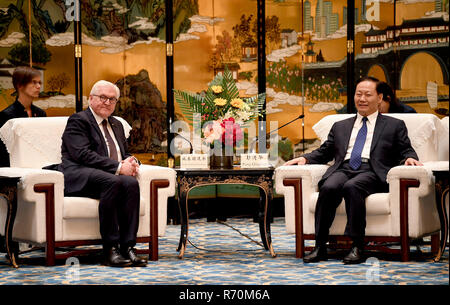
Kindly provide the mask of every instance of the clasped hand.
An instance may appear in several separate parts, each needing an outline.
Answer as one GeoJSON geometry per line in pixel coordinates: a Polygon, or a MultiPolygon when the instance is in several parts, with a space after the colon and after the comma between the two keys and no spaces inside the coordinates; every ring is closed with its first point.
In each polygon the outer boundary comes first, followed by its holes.
{"type": "Polygon", "coordinates": [[[136,159],[132,156],[131,156],[126,159],[122,161],[121,160],[122,165],[120,169],[120,174],[123,175],[132,176],[136,176],[138,173],[139,169],[139,165],[136,161],[136,159]]]}

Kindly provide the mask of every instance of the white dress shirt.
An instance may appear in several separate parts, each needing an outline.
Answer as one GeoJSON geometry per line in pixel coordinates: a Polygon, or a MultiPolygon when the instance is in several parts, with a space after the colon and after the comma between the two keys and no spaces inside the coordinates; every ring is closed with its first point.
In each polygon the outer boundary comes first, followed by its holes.
{"type": "MultiPolygon", "coordinates": [[[[119,165],[117,170],[115,174],[118,175],[120,171],[122,158],[121,151],[112,129],[110,125],[108,119],[107,121],[107,129],[113,140],[116,147],[116,149],[118,157],[119,165]]],[[[109,144],[106,138],[103,128],[102,123],[104,119],[96,114],[90,107],[90,109],[104,138],[104,140],[107,146],[108,151],[108,155],[110,155],[110,151],[109,144]]]]}
{"type": "MultiPolygon", "coordinates": [[[[378,114],[378,110],[376,112],[366,117],[368,118],[366,123],[367,127],[367,134],[365,143],[361,154],[361,158],[370,159],[370,150],[377,118],[378,114]]],[[[360,129],[363,125],[362,118],[364,117],[358,113],[351,133],[351,134],[347,151],[346,155],[344,160],[349,160],[356,140],[357,135],[360,129]]]]}

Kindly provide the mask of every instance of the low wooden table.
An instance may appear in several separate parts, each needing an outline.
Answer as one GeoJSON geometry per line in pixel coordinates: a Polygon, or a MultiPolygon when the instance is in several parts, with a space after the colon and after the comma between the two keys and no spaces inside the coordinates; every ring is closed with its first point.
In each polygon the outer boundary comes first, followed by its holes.
{"type": "Polygon", "coordinates": [[[186,247],[186,243],[188,236],[188,197],[189,191],[198,186],[221,184],[240,184],[253,185],[259,187],[260,192],[259,211],[259,224],[261,239],[266,250],[268,249],[273,258],[276,256],[272,246],[270,227],[271,205],[273,194],[273,180],[274,168],[250,169],[241,169],[237,167],[233,169],[223,169],[211,170],[207,169],[203,170],[197,169],[175,169],[177,173],[178,195],[178,204],[180,209],[181,223],[181,229],[179,245],[177,249],[179,252],[179,259],[183,258],[186,247]]]}
{"type": "Polygon", "coordinates": [[[5,224],[5,242],[7,254],[11,263],[13,267],[18,268],[16,261],[15,255],[15,251],[12,246],[12,233],[14,225],[17,209],[17,185],[20,180],[20,177],[12,177],[0,176],[0,196],[6,199],[7,205],[7,212],[5,224]]]}

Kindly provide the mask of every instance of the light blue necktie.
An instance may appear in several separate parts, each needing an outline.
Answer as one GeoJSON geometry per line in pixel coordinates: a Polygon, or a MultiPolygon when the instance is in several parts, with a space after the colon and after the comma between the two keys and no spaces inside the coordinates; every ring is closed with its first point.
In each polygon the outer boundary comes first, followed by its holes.
{"type": "Polygon", "coordinates": [[[362,118],[363,125],[358,132],[350,158],[349,164],[352,169],[356,170],[360,167],[362,162],[361,158],[361,154],[364,146],[367,134],[367,127],[366,123],[368,119],[367,120],[367,116],[362,118]]]}

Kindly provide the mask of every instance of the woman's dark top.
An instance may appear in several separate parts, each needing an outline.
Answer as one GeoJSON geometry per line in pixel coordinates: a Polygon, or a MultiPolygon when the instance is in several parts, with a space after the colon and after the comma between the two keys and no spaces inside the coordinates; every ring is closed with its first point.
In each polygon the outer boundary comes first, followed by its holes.
{"type": "Polygon", "coordinates": [[[394,105],[393,103],[392,103],[389,108],[389,113],[416,113],[416,110],[410,106],[406,105],[402,103],[399,102],[394,105]]]}
{"type": "MultiPolygon", "coordinates": [[[[26,111],[24,106],[17,100],[12,104],[0,112],[0,129],[9,119],[17,118],[28,117],[28,113],[26,111]]],[[[0,167],[10,167],[9,155],[6,148],[5,144],[0,140],[0,167]]],[[[46,112],[40,108],[32,104],[31,105],[32,117],[46,117],[46,112]]]]}

